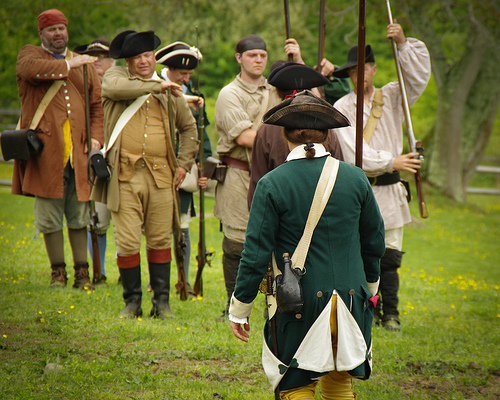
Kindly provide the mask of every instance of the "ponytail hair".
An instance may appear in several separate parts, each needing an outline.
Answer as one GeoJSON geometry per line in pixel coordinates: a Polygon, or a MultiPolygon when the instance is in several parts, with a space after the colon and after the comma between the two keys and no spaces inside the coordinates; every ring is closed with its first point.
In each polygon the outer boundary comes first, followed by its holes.
{"type": "Polygon", "coordinates": [[[316,153],[314,147],[314,143],[323,143],[327,140],[328,134],[328,130],[304,129],[290,129],[284,128],[284,135],[285,139],[291,143],[296,145],[305,144],[304,149],[306,152],[306,159],[313,159],[316,153]]]}

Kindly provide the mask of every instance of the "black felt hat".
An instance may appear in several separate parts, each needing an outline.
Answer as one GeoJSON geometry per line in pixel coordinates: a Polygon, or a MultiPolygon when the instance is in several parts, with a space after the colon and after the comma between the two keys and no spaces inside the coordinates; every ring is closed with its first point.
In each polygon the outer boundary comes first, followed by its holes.
{"type": "Polygon", "coordinates": [[[90,44],[86,44],[75,47],[73,51],[79,54],[92,54],[103,53],[109,55],[109,51],[110,43],[108,40],[101,38],[93,40],[90,44]]]}
{"type": "Polygon", "coordinates": [[[328,79],[312,68],[305,65],[292,62],[287,62],[271,71],[268,77],[268,83],[283,91],[295,90],[300,91],[322,86],[330,82],[328,79]]]}
{"type": "Polygon", "coordinates": [[[195,47],[190,46],[183,42],[175,42],[157,51],[155,55],[157,62],[174,68],[187,69],[191,70],[196,68],[202,59],[202,53],[195,47]]]}
{"type": "MultiPolygon", "coordinates": [[[[340,68],[335,70],[333,73],[334,76],[340,78],[348,78],[347,70],[352,67],[357,65],[357,58],[358,46],[353,46],[348,53],[347,63],[340,68]]],[[[375,59],[373,51],[370,45],[367,45],[365,49],[365,63],[374,63],[375,59]]]]}
{"type": "Polygon", "coordinates": [[[341,113],[326,101],[316,96],[310,90],[306,90],[286,99],[276,106],[267,111],[263,118],[263,122],[267,124],[282,126],[289,129],[313,129],[320,130],[344,127],[350,125],[349,120],[341,113]]]}
{"type": "Polygon", "coordinates": [[[161,43],[160,39],[156,36],[153,30],[141,32],[137,32],[132,30],[128,30],[120,33],[113,39],[110,45],[110,56],[115,59],[133,57],[142,53],[155,50],[161,43]]]}

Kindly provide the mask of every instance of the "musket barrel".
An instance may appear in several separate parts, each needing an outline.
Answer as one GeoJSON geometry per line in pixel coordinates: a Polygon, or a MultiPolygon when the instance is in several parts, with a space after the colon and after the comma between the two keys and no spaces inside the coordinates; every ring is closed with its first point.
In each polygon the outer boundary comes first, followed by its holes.
{"type": "MultiPolygon", "coordinates": [[[[405,122],[407,133],[409,152],[419,152],[417,148],[417,142],[414,135],[413,127],[410,113],[410,109],[403,75],[398,55],[397,44],[393,38],[391,41],[400,90],[401,91],[402,103],[405,118],[405,122]]],[[[422,218],[428,218],[428,213],[422,190],[422,184],[420,170],[415,173],[415,180],[420,214],[422,218]]],[[[389,24],[394,22],[391,10],[390,0],[386,0],[387,15],[389,24]]]]}
{"type": "MultiPolygon", "coordinates": [[[[284,7],[285,21],[286,35],[286,39],[292,38],[291,37],[290,19],[289,10],[289,5],[288,0],[284,0],[284,7]]],[[[288,57],[289,62],[292,62],[293,60],[293,55],[289,54],[288,57]]]]}
{"type": "Polygon", "coordinates": [[[366,18],[365,0],[360,0],[359,5],[359,17],[358,40],[357,71],[357,87],[356,92],[357,96],[356,115],[356,142],[355,161],[355,165],[362,169],[363,138],[363,122],[364,100],[364,79],[365,57],[366,18]]]}

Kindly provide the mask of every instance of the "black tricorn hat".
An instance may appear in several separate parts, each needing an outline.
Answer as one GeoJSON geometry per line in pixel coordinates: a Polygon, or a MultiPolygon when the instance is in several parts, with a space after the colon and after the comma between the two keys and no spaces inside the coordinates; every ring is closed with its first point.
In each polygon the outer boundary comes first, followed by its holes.
{"type": "Polygon", "coordinates": [[[156,36],[152,30],[142,32],[138,32],[131,30],[127,30],[118,34],[112,41],[110,45],[110,56],[115,59],[133,57],[142,53],[155,50],[161,43],[160,39],[156,36]]]}
{"type": "Polygon", "coordinates": [[[268,83],[283,91],[295,90],[300,91],[322,86],[330,82],[328,79],[312,68],[305,65],[292,62],[287,62],[276,68],[272,69],[268,77],[268,83]]]}
{"type": "MultiPolygon", "coordinates": [[[[348,78],[347,70],[352,67],[357,65],[357,58],[358,46],[354,46],[349,50],[346,64],[340,68],[335,70],[333,73],[334,76],[340,78],[348,78]]],[[[375,59],[373,51],[370,45],[367,45],[365,49],[365,63],[374,63],[375,59]]]]}
{"type": "Polygon", "coordinates": [[[316,96],[310,90],[306,90],[286,99],[276,106],[267,111],[263,118],[263,122],[267,124],[282,126],[288,129],[312,129],[321,130],[345,127],[350,125],[349,120],[341,113],[326,101],[316,96]]]}
{"type": "Polygon", "coordinates": [[[174,68],[187,69],[195,69],[203,58],[201,52],[196,47],[192,47],[183,42],[175,42],[157,51],[155,55],[157,62],[174,68]]]}
{"type": "Polygon", "coordinates": [[[86,44],[75,47],[73,51],[79,54],[92,54],[103,53],[109,55],[109,51],[110,43],[107,39],[100,38],[93,40],[90,44],[86,44]]]}

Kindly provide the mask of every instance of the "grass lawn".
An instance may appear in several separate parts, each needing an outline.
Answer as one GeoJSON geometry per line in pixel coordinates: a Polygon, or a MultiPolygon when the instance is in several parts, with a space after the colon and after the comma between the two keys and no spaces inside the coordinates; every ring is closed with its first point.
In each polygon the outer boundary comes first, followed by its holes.
{"type": "MultiPolygon", "coordinates": [[[[233,337],[228,323],[215,322],[226,303],[221,264],[221,235],[218,222],[211,214],[214,199],[206,198],[207,247],[214,251],[212,266],[204,270],[204,298],[182,302],[174,294],[170,300],[176,319],[163,321],[148,318],[151,293],[147,292],[147,262],[143,256],[143,319],[123,320],[116,318],[123,307],[114,254],[115,250],[110,229],[106,257],[108,284],[89,292],[72,289],[73,276],[69,277],[68,288],[59,290],[49,289],[50,271],[42,238],[36,236],[33,220],[33,199],[11,195],[8,188],[0,188],[0,399],[272,399],[273,395],[262,371],[260,359],[263,297],[259,297],[251,321],[251,340],[247,345],[233,337]]],[[[500,277],[500,201],[498,197],[475,196],[470,204],[455,204],[427,187],[426,196],[430,217],[426,220],[417,219],[406,229],[400,293],[401,333],[390,333],[379,327],[374,328],[374,365],[372,377],[367,381],[354,383],[359,399],[382,400],[399,399],[500,399],[500,314],[499,299],[500,277]]],[[[198,220],[194,219],[191,226],[192,254],[190,277],[193,284],[196,267],[198,220]]],[[[69,242],[66,248],[66,263],[72,266],[69,242]]],[[[172,267],[171,287],[176,283],[176,271],[172,267]]],[[[412,202],[412,214],[418,216],[417,204],[412,202]]]]}

